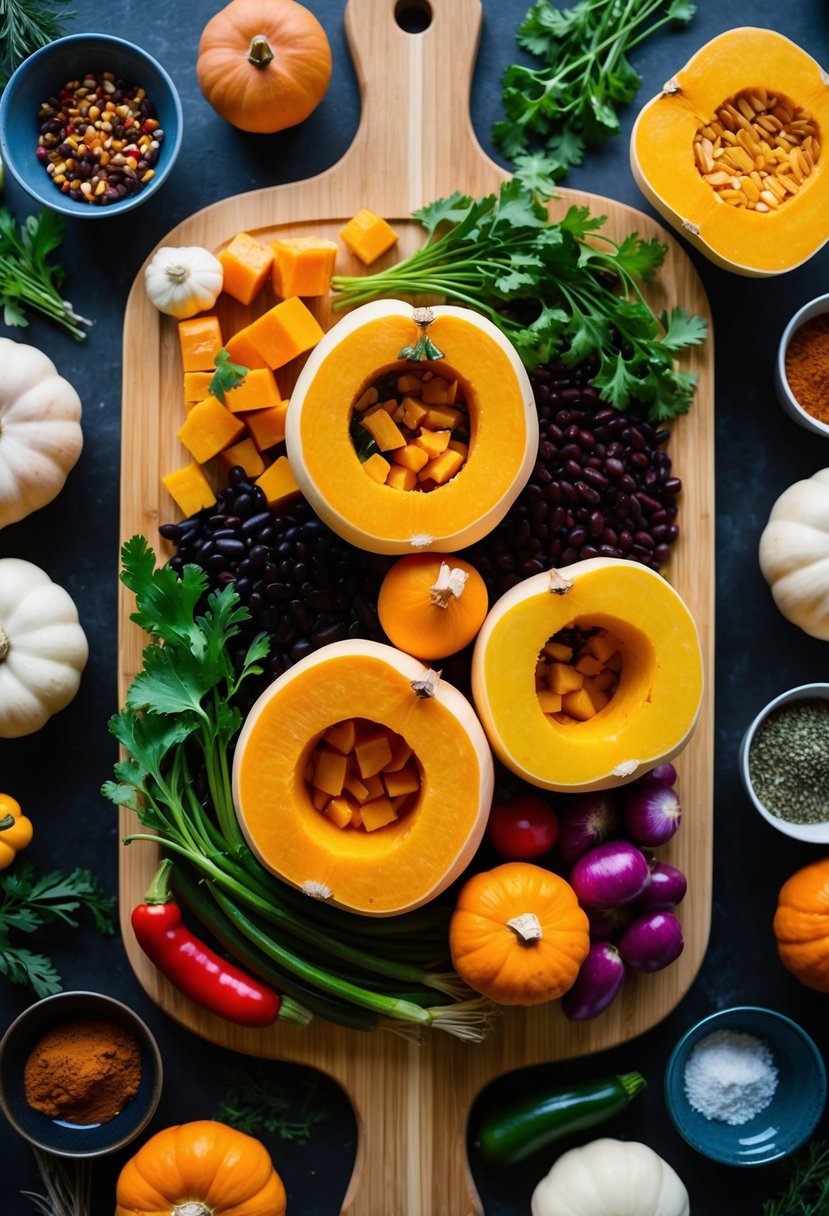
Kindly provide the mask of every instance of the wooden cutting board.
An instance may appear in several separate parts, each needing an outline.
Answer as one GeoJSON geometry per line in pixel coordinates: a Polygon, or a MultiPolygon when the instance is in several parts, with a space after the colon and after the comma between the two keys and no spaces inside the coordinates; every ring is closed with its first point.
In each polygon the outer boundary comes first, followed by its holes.
{"type": "MultiPolygon", "coordinates": [[[[438,1032],[418,1047],[391,1033],[359,1034],[318,1022],[304,1032],[290,1027],[247,1032],[206,1014],[163,981],[135,945],[127,919],[157,867],[155,848],[139,844],[120,850],[121,923],[130,961],[145,990],[169,1015],[211,1041],[254,1055],[304,1062],[327,1072],[341,1084],[355,1106],[360,1135],[356,1165],[342,1211],[352,1216],[458,1216],[481,1212],[465,1159],[465,1123],[473,1096],[497,1074],[528,1064],[578,1056],[612,1046],[643,1032],[667,1014],[687,991],[701,963],[709,932],[712,852],[714,522],[712,340],[686,362],[701,377],[693,410],[674,427],[669,450],[683,485],[680,535],[668,575],[692,608],[702,637],[708,683],[705,707],[696,735],[679,762],[683,826],[663,855],[687,873],[690,890],[681,910],[687,945],[679,961],[661,974],[630,981],[610,1010],[590,1024],[569,1024],[556,1007],[507,1011],[490,1042],[469,1046],[438,1032]]],[[[431,24],[425,32],[409,35],[395,23],[396,0],[348,0],[345,17],[347,35],[361,89],[362,119],[352,147],[334,167],[311,180],[263,189],[216,203],[180,223],[161,243],[221,247],[241,228],[266,239],[281,234],[316,234],[336,239],[345,221],[364,205],[389,219],[403,236],[383,265],[418,247],[422,232],[408,220],[412,210],[458,189],[475,196],[495,190],[505,174],[477,145],[468,114],[469,91],[482,17],[480,0],[430,0],[431,24]]],[[[163,553],[157,525],[176,516],[174,508],[159,477],[189,460],[175,436],[182,419],[181,376],[175,322],[158,314],[146,298],[141,269],[129,297],[124,324],[121,537],[142,533],[163,553]]],[[[657,310],[677,303],[710,319],[706,297],[689,259],[660,226],[645,215],[604,198],[564,190],[551,209],[555,217],[574,201],[609,217],[605,232],[618,238],[632,231],[666,241],[670,251],[658,283],[648,293],[657,310]]],[[[128,620],[132,598],[122,592],[120,603],[119,697],[140,667],[143,636],[128,620]]],[[[222,299],[218,309],[226,336],[252,317],[251,310],[222,299]]],[[[357,273],[361,267],[343,251],[337,270],[357,273]]],[[[122,811],[122,836],[135,829],[134,816],[122,811]]],[[[316,309],[326,327],[334,320],[325,300],[316,309]]]]}

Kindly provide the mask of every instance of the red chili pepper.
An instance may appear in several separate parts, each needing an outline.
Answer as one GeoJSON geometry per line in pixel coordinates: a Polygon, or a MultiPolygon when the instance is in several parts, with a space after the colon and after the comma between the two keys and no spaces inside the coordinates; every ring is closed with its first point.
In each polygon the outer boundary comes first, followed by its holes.
{"type": "Polygon", "coordinates": [[[232,1022],[249,1027],[264,1027],[272,1024],[279,1015],[281,999],[277,992],[242,970],[224,960],[196,937],[183,923],[180,908],[170,899],[169,878],[172,862],[164,859],[145,896],[145,901],[132,911],[131,922],[138,944],[163,975],[180,991],[208,1010],[232,1022]]]}

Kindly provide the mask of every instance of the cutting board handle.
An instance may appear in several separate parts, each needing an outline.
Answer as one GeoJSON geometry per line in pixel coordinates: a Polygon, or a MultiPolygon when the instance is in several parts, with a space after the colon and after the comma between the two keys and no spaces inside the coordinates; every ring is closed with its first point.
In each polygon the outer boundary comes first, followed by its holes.
{"type": "Polygon", "coordinates": [[[482,0],[348,0],[345,12],[345,29],[360,88],[361,120],[353,144],[331,174],[352,180],[358,167],[366,206],[390,218],[406,216],[426,203],[451,193],[462,182],[466,190],[477,194],[491,191],[494,163],[481,148],[473,131],[469,110],[469,94],[482,23],[482,0]],[[421,32],[407,32],[412,16],[428,23],[421,32]],[[382,208],[373,206],[374,198],[382,199],[382,208]]]}

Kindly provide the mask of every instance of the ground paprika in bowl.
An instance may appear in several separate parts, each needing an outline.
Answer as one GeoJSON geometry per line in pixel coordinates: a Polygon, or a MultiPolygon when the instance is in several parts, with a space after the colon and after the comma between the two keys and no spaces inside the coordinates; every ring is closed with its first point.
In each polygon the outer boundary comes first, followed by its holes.
{"type": "Polygon", "coordinates": [[[37,1148],[65,1157],[92,1158],[124,1148],[145,1128],[156,1109],[162,1086],[162,1063],[157,1044],[145,1023],[129,1007],[101,993],[70,992],[48,997],[29,1007],[11,1024],[0,1043],[0,1106],[15,1130],[37,1148]]]}
{"type": "Polygon", "coordinates": [[[829,294],[825,294],[807,303],[794,314],[783,332],[778,349],[775,373],[775,386],[779,402],[785,411],[800,425],[816,434],[829,438],[829,294]]]}

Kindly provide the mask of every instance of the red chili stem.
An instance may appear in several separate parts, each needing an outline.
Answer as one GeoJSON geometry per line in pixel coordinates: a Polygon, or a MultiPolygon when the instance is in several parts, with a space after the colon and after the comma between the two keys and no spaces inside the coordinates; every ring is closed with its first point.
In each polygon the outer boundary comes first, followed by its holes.
{"type": "Polygon", "coordinates": [[[258,1028],[270,1025],[279,1017],[283,1001],[277,992],[243,970],[225,961],[184,925],[180,909],[170,895],[169,878],[173,863],[167,858],[161,864],[145,896],[145,901],[132,911],[131,922],[138,944],[158,969],[177,989],[207,1010],[239,1025],[258,1028]]]}

